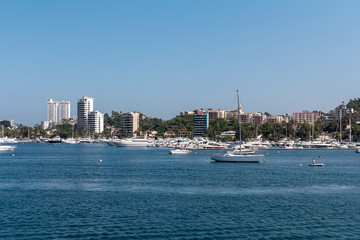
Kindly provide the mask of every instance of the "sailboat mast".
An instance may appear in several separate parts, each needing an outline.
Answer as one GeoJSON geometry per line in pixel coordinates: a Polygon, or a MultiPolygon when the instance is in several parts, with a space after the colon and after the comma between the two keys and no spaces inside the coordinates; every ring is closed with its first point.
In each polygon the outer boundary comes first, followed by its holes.
{"type": "Polygon", "coordinates": [[[351,119],[349,119],[349,123],[350,127],[349,131],[350,129],[349,134],[349,142],[352,143],[351,130],[351,119]]]}
{"type": "Polygon", "coordinates": [[[238,109],[238,116],[239,132],[239,139],[240,153],[242,149],[240,148],[242,147],[241,142],[241,123],[240,108],[239,93],[238,89],[237,91],[236,89],[237,93],[238,109]]]}

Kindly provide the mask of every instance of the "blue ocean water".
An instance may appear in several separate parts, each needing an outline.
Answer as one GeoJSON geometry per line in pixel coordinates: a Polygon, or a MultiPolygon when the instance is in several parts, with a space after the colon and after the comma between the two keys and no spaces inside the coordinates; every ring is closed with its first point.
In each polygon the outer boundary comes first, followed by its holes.
{"type": "Polygon", "coordinates": [[[169,155],[169,149],[150,148],[138,149],[111,147],[105,144],[91,144],[77,145],[19,144],[13,155],[9,153],[0,153],[0,239],[360,239],[360,155],[351,150],[319,150],[265,151],[266,164],[248,164],[214,163],[209,158],[215,151],[199,151],[195,154],[180,156],[169,155]],[[308,166],[312,158],[325,163],[325,167],[314,168],[308,166]]]}

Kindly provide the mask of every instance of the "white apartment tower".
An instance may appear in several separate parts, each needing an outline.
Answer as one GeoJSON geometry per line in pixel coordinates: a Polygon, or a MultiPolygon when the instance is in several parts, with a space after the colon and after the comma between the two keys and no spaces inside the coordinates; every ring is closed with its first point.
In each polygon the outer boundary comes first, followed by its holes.
{"type": "Polygon", "coordinates": [[[58,102],[54,102],[53,99],[49,99],[47,102],[47,121],[55,123],[59,122],[58,121],[58,102]]]}
{"type": "Polygon", "coordinates": [[[77,128],[79,133],[81,133],[85,127],[86,128],[89,129],[88,122],[88,117],[89,113],[93,111],[93,98],[85,97],[85,96],[79,99],[78,98],[77,109],[78,122],[78,126],[77,128]]]}
{"type": "Polygon", "coordinates": [[[89,130],[91,134],[100,133],[102,133],[104,129],[104,115],[98,111],[93,111],[88,114],[88,122],[89,130]]]}
{"type": "Polygon", "coordinates": [[[70,102],[68,101],[61,101],[59,104],[59,116],[58,120],[59,122],[65,119],[66,120],[70,119],[70,102]]]}

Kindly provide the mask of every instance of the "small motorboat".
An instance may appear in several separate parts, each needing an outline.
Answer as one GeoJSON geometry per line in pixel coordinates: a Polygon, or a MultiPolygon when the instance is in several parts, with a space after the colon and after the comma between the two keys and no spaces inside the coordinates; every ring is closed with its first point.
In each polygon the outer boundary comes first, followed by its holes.
{"type": "Polygon", "coordinates": [[[17,146],[7,145],[0,145],[0,152],[13,152],[16,147],[17,146]]]}
{"type": "Polygon", "coordinates": [[[322,167],[326,165],[322,163],[312,163],[310,164],[309,165],[309,166],[316,167],[322,167]]]}
{"type": "MultiPolygon", "coordinates": [[[[313,157],[312,163],[309,164],[309,166],[316,167],[322,167],[326,165],[322,163],[316,163],[314,158],[313,157]]],[[[322,156],[321,156],[318,158],[322,158],[322,156]]]]}
{"type": "Polygon", "coordinates": [[[185,149],[184,149],[173,149],[172,151],[171,149],[169,153],[175,155],[184,155],[189,154],[193,151],[185,149]]]}

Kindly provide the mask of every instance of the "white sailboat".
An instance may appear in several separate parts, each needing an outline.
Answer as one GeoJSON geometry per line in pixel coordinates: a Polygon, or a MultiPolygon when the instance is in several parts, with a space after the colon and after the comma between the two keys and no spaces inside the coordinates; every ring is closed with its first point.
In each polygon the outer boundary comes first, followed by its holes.
{"type": "Polygon", "coordinates": [[[255,151],[249,150],[250,149],[245,149],[242,147],[241,138],[241,127],[240,108],[239,93],[237,89],[238,112],[239,133],[239,148],[232,151],[228,151],[228,152],[222,155],[212,155],[211,159],[215,161],[216,162],[223,162],[244,163],[260,163],[262,160],[264,155],[262,154],[255,154],[255,151]]]}

